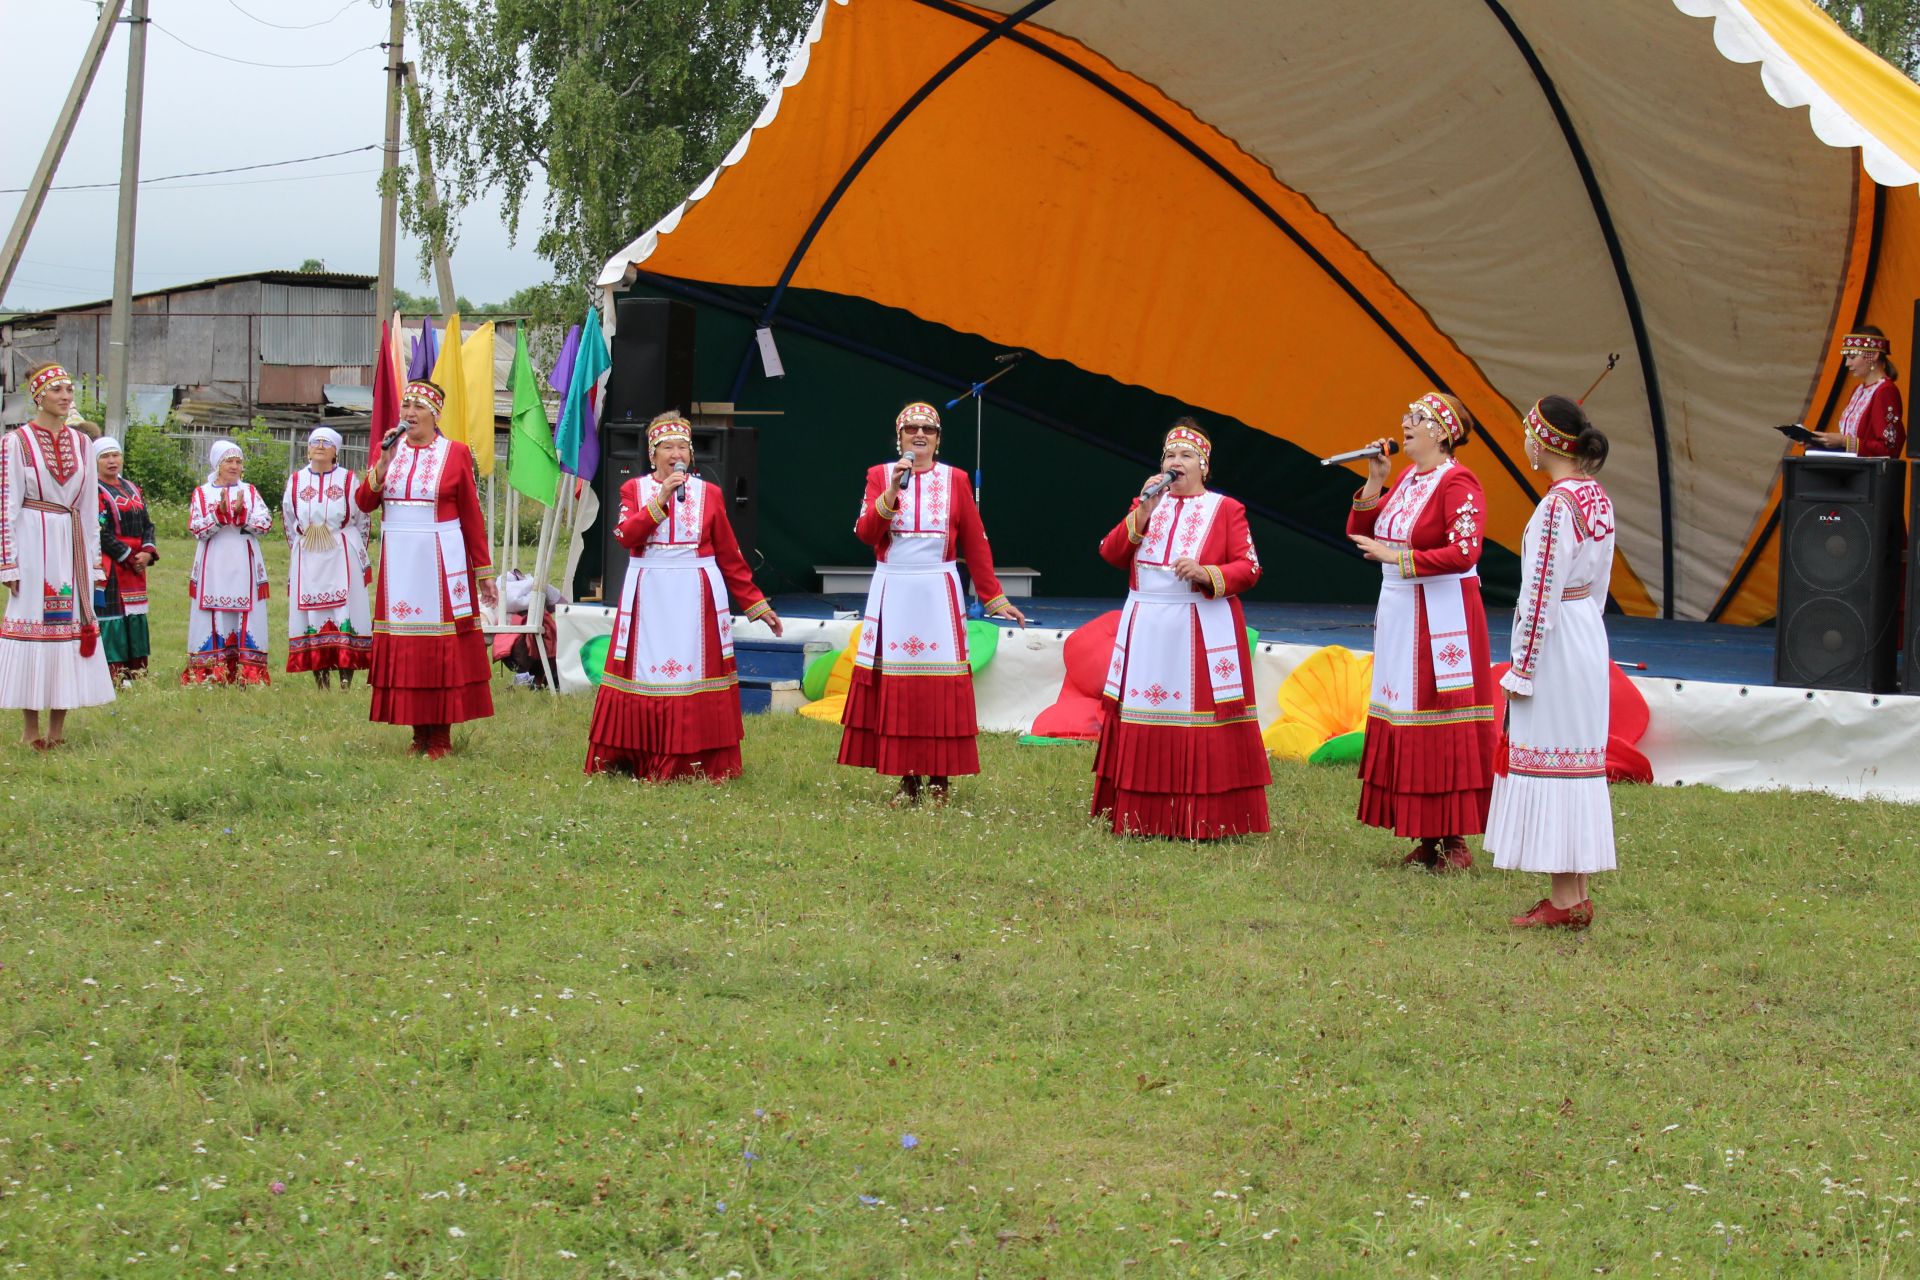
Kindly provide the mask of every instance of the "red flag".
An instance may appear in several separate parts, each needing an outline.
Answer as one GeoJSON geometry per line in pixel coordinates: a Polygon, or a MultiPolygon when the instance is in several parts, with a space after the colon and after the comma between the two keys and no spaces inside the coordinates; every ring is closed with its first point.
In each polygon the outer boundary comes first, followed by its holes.
{"type": "Polygon", "coordinates": [[[374,359],[374,377],[367,471],[371,472],[379,460],[382,441],[386,433],[399,424],[402,389],[395,361],[390,319],[383,319],[380,340],[374,359]]]}

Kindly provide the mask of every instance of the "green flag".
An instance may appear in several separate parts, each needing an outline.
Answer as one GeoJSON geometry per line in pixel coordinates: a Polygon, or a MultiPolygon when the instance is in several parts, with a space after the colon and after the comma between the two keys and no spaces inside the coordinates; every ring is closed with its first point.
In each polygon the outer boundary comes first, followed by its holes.
{"type": "Polygon", "coordinates": [[[560,473],[553,435],[540,394],[540,383],[531,365],[523,327],[516,326],[515,349],[509,380],[512,402],[508,483],[523,495],[550,506],[555,503],[560,473]]]}

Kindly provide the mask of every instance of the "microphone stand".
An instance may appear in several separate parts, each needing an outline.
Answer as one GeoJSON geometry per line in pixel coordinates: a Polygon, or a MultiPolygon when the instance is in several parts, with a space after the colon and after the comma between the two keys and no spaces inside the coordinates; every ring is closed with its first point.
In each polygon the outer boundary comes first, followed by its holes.
{"type": "Polygon", "coordinates": [[[945,408],[950,410],[967,399],[972,398],[976,407],[976,464],[974,472],[974,496],[977,507],[981,500],[983,465],[983,392],[986,387],[1017,368],[1025,353],[1021,353],[987,378],[972,384],[965,392],[946,403],[945,408]]]}

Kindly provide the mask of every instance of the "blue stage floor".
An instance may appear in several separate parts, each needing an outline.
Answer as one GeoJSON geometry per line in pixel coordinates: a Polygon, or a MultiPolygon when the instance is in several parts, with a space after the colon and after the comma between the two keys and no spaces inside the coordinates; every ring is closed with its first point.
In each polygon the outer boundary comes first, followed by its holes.
{"type": "MultiPolygon", "coordinates": [[[[1769,686],[1773,684],[1774,629],[1617,616],[1607,618],[1615,661],[1645,665],[1644,671],[1629,667],[1631,674],[1694,681],[1769,686]]],[[[1255,603],[1244,606],[1248,621],[1266,642],[1372,649],[1372,606],[1255,603]]],[[[1120,599],[1034,597],[1015,601],[1036,627],[1069,630],[1120,605],[1120,599]]],[[[862,594],[810,595],[793,594],[774,598],[778,612],[795,617],[832,617],[836,611],[857,612],[865,602],[862,594]]],[[[1511,610],[1490,610],[1489,621],[1496,657],[1502,657],[1511,626],[1511,610]]]]}

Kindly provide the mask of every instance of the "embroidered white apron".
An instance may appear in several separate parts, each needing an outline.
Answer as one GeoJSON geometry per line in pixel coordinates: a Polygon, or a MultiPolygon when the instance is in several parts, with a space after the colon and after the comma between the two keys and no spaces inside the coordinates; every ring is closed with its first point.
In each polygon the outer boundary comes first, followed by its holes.
{"type": "MultiPolygon", "coordinates": [[[[725,583],[713,557],[697,554],[705,507],[715,490],[698,477],[688,479],[686,500],[669,502],[668,517],[655,528],[641,554],[630,557],[609,655],[620,662],[632,656],[632,678],[606,673],[605,683],[625,692],[654,696],[675,696],[726,688],[736,683],[735,675],[704,671],[704,621],[710,617],[716,627],[722,661],[732,656],[731,620],[725,583]]],[[[643,503],[652,502],[662,486],[650,475],[640,478],[640,496],[643,503]]]]}
{"type": "Polygon", "coordinates": [[[384,618],[376,619],[376,630],[398,635],[453,635],[456,622],[475,616],[468,566],[459,520],[437,520],[440,479],[451,447],[445,437],[437,437],[430,445],[417,448],[403,442],[398,445],[383,486],[382,573],[386,609],[384,618]]]}
{"type": "Polygon", "coordinates": [[[1119,702],[1122,721],[1146,724],[1181,725],[1215,721],[1216,712],[1195,710],[1194,695],[1203,671],[1216,704],[1248,698],[1230,602],[1226,598],[1210,599],[1199,587],[1178,578],[1171,565],[1204,546],[1220,507],[1219,494],[1205,493],[1190,499],[1163,498],[1134,556],[1136,587],[1130,590],[1119,621],[1103,693],[1119,702]],[[1202,653],[1194,654],[1192,620],[1198,616],[1202,653]]]}
{"type": "Polygon", "coordinates": [[[296,474],[289,486],[290,501],[282,517],[291,542],[290,586],[295,609],[305,612],[323,612],[346,606],[349,596],[349,585],[361,562],[355,545],[358,539],[349,528],[352,514],[348,471],[338,467],[325,475],[315,475],[310,468],[296,474]]]}
{"type": "MultiPolygon", "coordinates": [[[[218,527],[201,545],[199,556],[196,603],[201,609],[247,613],[257,601],[259,585],[266,580],[266,568],[251,523],[218,527]]],[[[233,486],[201,485],[207,511],[212,512],[229,492],[245,517],[251,517],[260,498],[245,484],[233,486]]]]}
{"type": "MultiPolygon", "coordinates": [[[[1474,682],[1473,650],[1466,623],[1463,582],[1477,577],[1477,571],[1406,578],[1397,562],[1382,563],[1382,585],[1376,617],[1375,651],[1370,712],[1394,723],[1417,723],[1417,641],[1419,612],[1424,608],[1428,632],[1428,651],[1439,694],[1471,689],[1474,682]]],[[[1412,530],[1452,464],[1451,459],[1428,472],[1406,477],[1390,496],[1375,524],[1375,537],[1393,551],[1407,550],[1412,530]]]]}
{"type": "Polygon", "coordinates": [[[945,558],[954,468],[938,463],[927,472],[913,474],[906,489],[895,492],[900,506],[894,518],[885,561],[877,561],[864,610],[856,665],[871,670],[877,666],[885,675],[940,676],[970,674],[960,582],[955,562],[945,558]]]}

